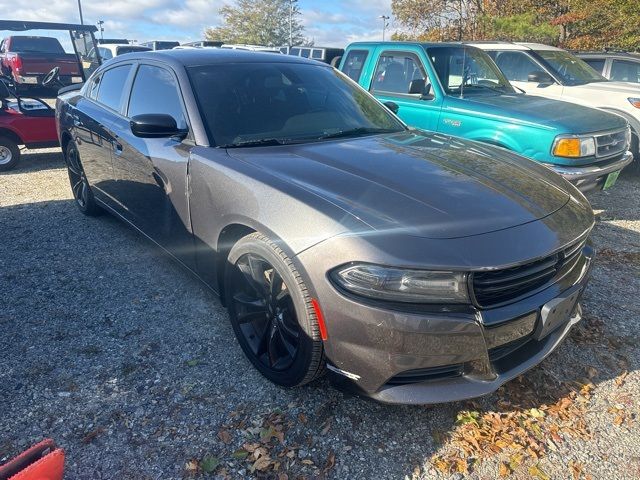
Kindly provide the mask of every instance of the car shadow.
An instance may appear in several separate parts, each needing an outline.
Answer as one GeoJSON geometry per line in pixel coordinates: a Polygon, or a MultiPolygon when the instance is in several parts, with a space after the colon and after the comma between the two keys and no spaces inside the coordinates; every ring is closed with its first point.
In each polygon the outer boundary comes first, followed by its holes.
{"type": "Polygon", "coordinates": [[[58,148],[50,148],[52,149],[30,150],[22,149],[20,161],[14,169],[4,172],[0,172],[0,176],[21,174],[39,171],[43,171],[61,168],[65,166],[61,150],[58,148]]]}
{"type": "MultiPolygon", "coordinates": [[[[247,444],[261,444],[272,461],[261,464],[267,479],[275,467],[293,478],[298,475],[332,478],[378,478],[431,477],[437,470],[463,473],[478,467],[478,460],[489,462],[511,449],[492,451],[480,439],[491,433],[523,429],[510,445],[540,434],[547,438],[579,437],[589,429],[583,417],[602,384],[620,383],[619,396],[624,394],[624,375],[639,368],[637,326],[640,310],[636,296],[640,288],[640,263],[614,254],[598,259],[584,301],[585,317],[559,349],[537,367],[482,399],[432,406],[388,406],[342,393],[324,379],[301,388],[286,391],[268,382],[254,370],[235,341],[225,311],[211,291],[144,238],[108,215],[97,218],[82,217],[71,200],[25,204],[0,208],[3,241],[0,245],[0,332],[0,388],[4,405],[0,427],[6,442],[0,445],[0,460],[43,437],[58,438],[69,456],[68,478],[85,478],[88,470],[99,475],[141,478],[179,469],[191,459],[213,454],[232,477],[240,470],[249,471],[247,444]]],[[[616,252],[625,245],[607,244],[605,233],[626,240],[637,233],[616,224],[604,224],[595,246],[616,252]]],[[[44,161],[45,168],[60,168],[60,154],[50,153],[44,161]]],[[[42,169],[43,161],[35,159],[24,166],[31,171],[42,169]]],[[[544,458],[550,447],[535,444],[537,458],[544,458]]]]}

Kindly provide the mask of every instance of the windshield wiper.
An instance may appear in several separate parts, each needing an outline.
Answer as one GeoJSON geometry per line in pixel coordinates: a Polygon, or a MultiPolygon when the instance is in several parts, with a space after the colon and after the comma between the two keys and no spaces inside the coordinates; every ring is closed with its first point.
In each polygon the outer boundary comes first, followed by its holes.
{"type": "Polygon", "coordinates": [[[284,145],[289,143],[285,139],[271,138],[265,138],[261,139],[248,140],[220,146],[222,148],[235,148],[257,146],[267,146],[284,145]]]}
{"type": "Polygon", "coordinates": [[[368,127],[359,127],[357,128],[349,129],[323,135],[316,138],[321,139],[326,139],[346,137],[364,135],[371,134],[392,133],[396,133],[400,131],[396,129],[378,128],[368,127]]]}

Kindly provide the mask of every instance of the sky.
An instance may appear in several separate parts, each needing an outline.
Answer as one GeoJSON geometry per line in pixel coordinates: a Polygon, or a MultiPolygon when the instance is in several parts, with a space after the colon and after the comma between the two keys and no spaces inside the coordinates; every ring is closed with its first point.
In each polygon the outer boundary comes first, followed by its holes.
{"type": "MultiPolygon", "coordinates": [[[[81,0],[85,23],[95,23],[99,20],[104,20],[104,36],[108,38],[128,38],[141,42],[149,40],[176,40],[181,42],[201,39],[205,27],[218,25],[220,20],[219,10],[222,5],[233,3],[233,0],[81,0]]],[[[352,41],[382,39],[382,24],[381,15],[391,15],[391,0],[299,0],[299,6],[302,12],[301,20],[305,28],[305,37],[314,40],[316,46],[330,46],[343,47],[352,41]]],[[[76,0],[0,0],[0,19],[7,19],[79,23],[78,5],[76,0]]]]}

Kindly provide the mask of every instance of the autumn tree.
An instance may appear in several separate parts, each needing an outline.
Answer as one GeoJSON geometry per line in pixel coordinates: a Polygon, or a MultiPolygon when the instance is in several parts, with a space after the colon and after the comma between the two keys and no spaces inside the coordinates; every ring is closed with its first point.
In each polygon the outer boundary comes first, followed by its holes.
{"type": "Polygon", "coordinates": [[[224,23],[220,26],[205,29],[205,37],[210,40],[223,41],[227,43],[237,43],[276,46],[288,45],[290,37],[289,23],[290,15],[290,8],[293,8],[291,31],[293,45],[299,45],[305,42],[303,34],[303,27],[300,21],[300,11],[296,0],[291,1],[287,0],[237,0],[234,5],[225,5],[219,10],[224,23]]]}

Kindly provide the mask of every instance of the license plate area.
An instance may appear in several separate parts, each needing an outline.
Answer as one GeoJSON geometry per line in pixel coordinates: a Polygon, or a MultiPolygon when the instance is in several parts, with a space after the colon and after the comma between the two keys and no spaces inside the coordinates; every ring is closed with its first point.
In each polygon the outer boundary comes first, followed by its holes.
{"type": "Polygon", "coordinates": [[[560,297],[552,300],[542,307],[540,313],[540,321],[538,327],[534,336],[539,340],[544,338],[569,320],[575,309],[581,293],[581,289],[578,289],[570,295],[566,297],[560,297]]]}

